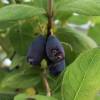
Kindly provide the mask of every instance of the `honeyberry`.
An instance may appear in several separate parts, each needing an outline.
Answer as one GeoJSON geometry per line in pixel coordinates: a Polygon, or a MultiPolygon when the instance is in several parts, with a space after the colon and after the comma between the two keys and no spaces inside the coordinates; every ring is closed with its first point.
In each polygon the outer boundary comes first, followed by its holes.
{"type": "Polygon", "coordinates": [[[48,38],[46,46],[46,52],[48,59],[55,63],[56,62],[58,62],[64,59],[65,56],[63,47],[60,42],[55,36],[52,35],[51,34],[48,38]]]}
{"type": "Polygon", "coordinates": [[[43,58],[45,54],[45,51],[46,39],[44,36],[41,35],[39,36],[34,40],[29,48],[27,56],[27,60],[30,64],[35,65],[41,64],[40,63],[43,58]]]}
{"type": "Polygon", "coordinates": [[[62,60],[62,61],[55,63],[51,63],[53,64],[49,65],[49,70],[52,75],[57,76],[64,70],[65,66],[65,60],[62,60]]]}

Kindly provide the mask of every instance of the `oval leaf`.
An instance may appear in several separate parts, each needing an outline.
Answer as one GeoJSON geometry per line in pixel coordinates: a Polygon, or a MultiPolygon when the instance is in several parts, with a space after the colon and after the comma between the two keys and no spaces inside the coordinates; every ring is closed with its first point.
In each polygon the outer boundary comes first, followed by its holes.
{"type": "Polygon", "coordinates": [[[95,49],[91,50],[85,52],[78,57],[74,63],[69,66],[64,75],[64,76],[62,84],[62,96],[63,100],[95,100],[95,98],[97,94],[98,92],[99,94],[100,88],[100,48],[95,49]]]}
{"type": "Polygon", "coordinates": [[[66,11],[67,13],[72,12],[72,13],[75,12],[80,14],[89,15],[100,15],[100,0],[82,0],[84,1],[80,0],[59,0],[61,1],[56,4],[56,8],[57,12],[62,11],[66,11]]]}
{"type": "Polygon", "coordinates": [[[64,45],[65,50],[66,57],[65,57],[68,62],[69,63],[70,63],[82,52],[86,50],[88,50],[92,48],[96,48],[97,46],[96,42],[88,36],[84,34],[74,30],[70,28],[59,28],[56,33],[56,36],[61,40],[59,41],[66,43],[64,44],[69,44],[70,48],[71,50],[72,48],[72,51],[68,51],[68,49],[67,47],[66,49],[64,45]]]}
{"type": "Polygon", "coordinates": [[[16,4],[12,4],[14,5],[7,6],[0,9],[0,21],[5,21],[14,20],[18,20],[22,19],[29,18],[36,15],[40,15],[44,13],[45,13],[44,9],[36,7],[34,7],[22,4],[20,5],[16,4]]]}

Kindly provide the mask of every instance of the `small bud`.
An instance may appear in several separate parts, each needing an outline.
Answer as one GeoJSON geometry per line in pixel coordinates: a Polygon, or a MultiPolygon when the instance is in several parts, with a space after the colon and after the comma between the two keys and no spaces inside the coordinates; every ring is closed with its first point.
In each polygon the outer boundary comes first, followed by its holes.
{"type": "Polygon", "coordinates": [[[48,65],[47,66],[47,62],[44,58],[41,62],[41,67],[42,69],[46,69],[48,65]]]}

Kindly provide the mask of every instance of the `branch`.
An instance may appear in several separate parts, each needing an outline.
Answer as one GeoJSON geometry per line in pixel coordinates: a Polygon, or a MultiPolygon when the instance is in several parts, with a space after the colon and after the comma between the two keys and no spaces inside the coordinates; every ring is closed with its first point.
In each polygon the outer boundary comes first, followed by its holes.
{"type": "Polygon", "coordinates": [[[48,20],[47,31],[48,37],[51,33],[52,35],[52,31],[51,31],[53,23],[53,0],[48,0],[48,20]]]}
{"type": "Polygon", "coordinates": [[[43,79],[46,90],[47,94],[47,96],[51,96],[51,91],[47,78],[47,74],[45,69],[43,72],[43,79]]]}

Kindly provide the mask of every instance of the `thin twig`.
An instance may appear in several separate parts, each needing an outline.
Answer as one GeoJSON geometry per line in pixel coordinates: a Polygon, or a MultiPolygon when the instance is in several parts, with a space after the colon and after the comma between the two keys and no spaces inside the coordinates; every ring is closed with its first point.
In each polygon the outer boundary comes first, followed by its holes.
{"type": "Polygon", "coordinates": [[[45,87],[46,88],[47,96],[51,96],[51,90],[47,79],[46,70],[44,70],[43,73],[43,79],[45,87]]]}

